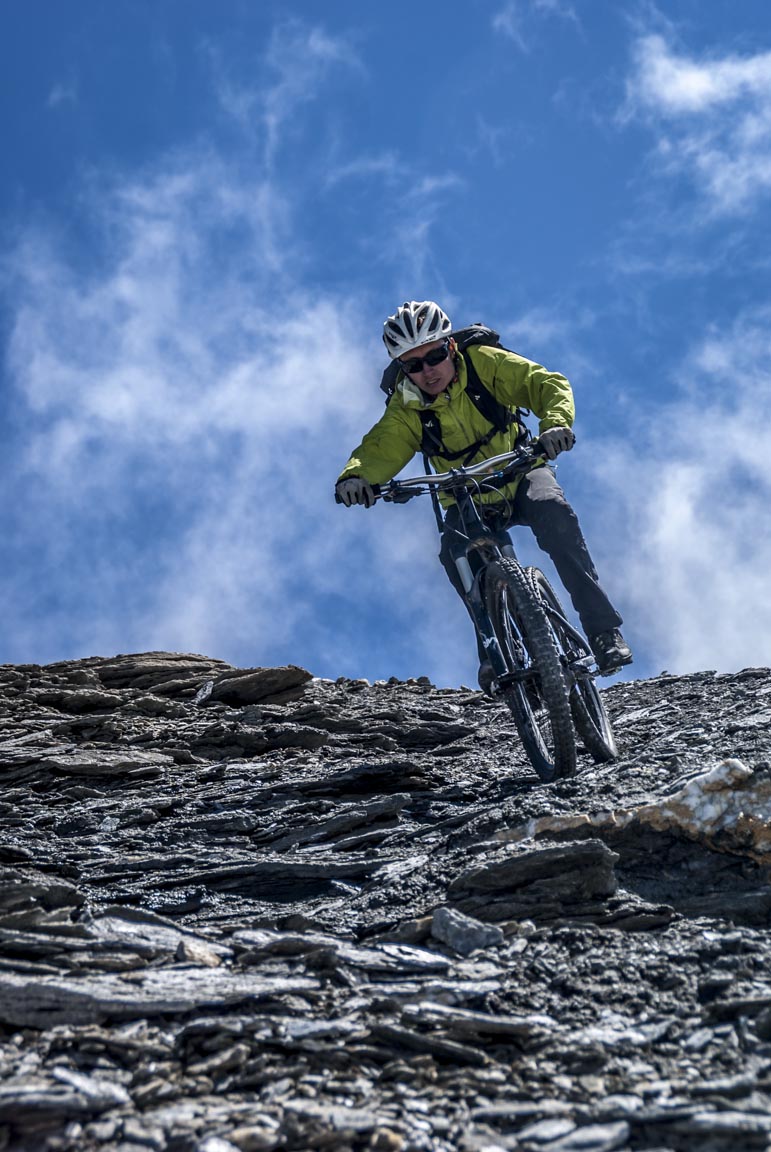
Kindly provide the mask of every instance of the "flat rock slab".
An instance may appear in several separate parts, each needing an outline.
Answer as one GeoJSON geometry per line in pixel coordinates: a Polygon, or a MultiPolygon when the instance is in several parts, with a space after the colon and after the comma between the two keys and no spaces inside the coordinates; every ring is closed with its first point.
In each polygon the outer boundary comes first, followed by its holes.
{"type": "Polygon", "coordinates": [[[56,910],[81,906],[85,899],[81,892],[72,884],[67,881],[31,868],[17,868],[6,866],[0,868],[0,922],[7,917],[19,918],[20,914],[46,913],[56,910]]]}
{"type": "Polygon", "coordinates": [[[201,1007],[219,1007],[318,988],[318,981],[305,977],[260,977],[207,968],[170,967],[163,969],[146,971],[130,979],[109,975],[69,980],[56,977],[26,977],[0,972],[0,1022],[19,1027],[48,1028],[61,1024],[74,1025],[99,1023],[112,1019],[128,1019],[165,1014],[182,1014],[201,1007]]]}
{"type": "Polygon", "coordinates": [[[106,687],[117,689],[129,688],[140,689],[153,689],[170,680],[193,682],[202,680],[211,675],[217,675],[233,667],[222,661],[197,655],[165,652],[144,653],[121,655],[111,658],[95,658],[49,666],[53,670],[60,669],[64,671],[73,668],[92,670],[106,687]]]}
{"type": "Polygon", "coordinates": [[[669,1020],[638,1024],[620,1017],[611,1017],[607,1022],[588,1026],[564,1036],[565,1043],[575,1049],[595,1045],[599,1045],[606,1049],[622,1048],[627,1049],[645,1047],[666,1037],[672,1026],[669,1020]]]}
{"type": "Polygon", "coordinates": [[[138,771],[143,772],[168,766],[172,766],[175,762],[172,756],[159,752],[144,752],[140,751],[112,752],[99,748],[84,750],[73,746],[72,749],[52,755],[44,755],[39,762],[41,768],[46,768],[56,772],[69,775],[110,776],[135,775],[138,771]]]}
{"type": "Polygon", "coordinates": [[[450,961],[444,956],[436,952],[402,943],[381,943],[368,947],[357,945],[330,935],[313,933],[292,934],[261,930],[243,930],[233,934],[233,943],[239,947],[248,949],[255,956],[272,953],[290,955],[326,952],[342,963],[376,972],[414,973],[419,972],[445,972],[450,966],[450,961]]]}
{"type": "Polygon", "coordinates": [[[175,926],[140,910],[119,908],[107,911],[107,914],[93,918],[87,923],[88,939],[96,941],[105,949],[124,949],[140,956],[155,958],[184,953],[184,958],[212,966],[232,957],[232,949],[226,946],[175,926]]]}
{"type": "Polygon", "coordinates": [[[95,688],[85,688],[81,689],[59,689],[39,690],[33,694],[39,703],[56,708],[62,711],[78,714],[91,712],[113,710],[122,706],[124,702],[120,695],[95,688]]]}
{"type": "Polygon", "coordinates": [[[7,768],[22,767],[26,765],[39,763],[43,757],[55,755],[66,755],[74,749],[70,744],[55,742],[51,732],[45,730],[6,741],[0,742],[0,767],[7,768]]]}
{"type": "Polygon", "coordinates": [[[558,1029],[557,1021],[553,1017],[543,1014],[534,1014],[526,1016],[504,1016],[469,1010],[430,1001],[421,1001],[404,1007],[402,1017],[405,1022],[416,1022],[438,1026],[450,1032],[468,1036],[486,1035],[526,1040],[556,1033],[558,1029]]]}
{"type": "Polygon", "coordinates": [[[16,1123],[46,1119],[66,1119],[97,1114],[113,1108],[129,1105],[131,1101],[129,1094],[122,1086],[104,1078],[88,1076],[63,1068],[55,1068],[50,1078],[25,1078],[17,1081],[11,1080],[0,1086],[0,1122],[16,1123]]]}
{"type": "Polygon", "coordinates": [[[303,685],[312,679],[312,674],[303,668],[293,665],[280,667],[247,669],[225,674],[216,679],[211,689],[211,699],[235,706],[264,703],[284,703],[299,699],[302,695],[303,685]]]}
{"type": "Polygon", "coordinates": [[[631,1127],[624,1120],[616,1123],[591,1125],[576,1128],[571,1132],[555,1140],[544,1143],[539,1141],[537,1146],[545,1152],[614,1152],[627,1146],[631,1127]]]}
{"type": "Polygon", "coordinates": [[[303,1119],[316,1121],[322,1126],[333,1132],[346,1132],[365,1133],[370,1132],[384,1122],[375,1113],[362,1109],[326,1104],[306,1099],[290,1099],[283,1102],[286,1110],[303,1119]]]}
{"type": "Polygon", "coordinates": [[[452,895],[467,892],[510,892],[534,887],[573,899],[612,895],[618,888],[613,868],[619,857],[600,840],[587,840],[579,842],[561,844],[518,846],[512,851],[464,871],[449,885],[448,892],[452,895]]]}

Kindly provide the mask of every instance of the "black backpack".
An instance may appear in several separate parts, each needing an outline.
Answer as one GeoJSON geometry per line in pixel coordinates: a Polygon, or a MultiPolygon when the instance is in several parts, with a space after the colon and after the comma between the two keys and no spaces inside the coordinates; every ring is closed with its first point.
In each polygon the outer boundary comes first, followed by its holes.
{"type": "MultiPolygon", "coordinates": [[[[513,410],[500,403],[483,383],[466,349],[472,345],[484,345],[502,348],[499,333],[479,322],[451,333],[465,362],[467,371],[467,394],[483,417],[492,425],[490,432],[472,444],[458,451],[453,452],[446,449],[442,443],[440,421],[435,411],[419,410],[422,427],[421,451],[425,459],[427,472],[429,457],[440,456],[448,461],[462,460],[463,467],[468,465],[483,446],[489,442],[497,433],[504,432],[513,424],[518,424],[520,428],[516,443],[530,435],[523,421],[530,411],[518,408],[513,410]]],[[[380,386],[389,399],[394,393],[400,368],[397,360],[392,360],[383,373],[380,386]]]]}

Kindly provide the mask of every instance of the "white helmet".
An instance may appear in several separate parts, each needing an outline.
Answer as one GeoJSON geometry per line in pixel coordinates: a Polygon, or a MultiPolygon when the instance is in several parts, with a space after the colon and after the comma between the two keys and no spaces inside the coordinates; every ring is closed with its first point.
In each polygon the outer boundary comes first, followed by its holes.
{"type": "Polygon", "coordinates": [[[389,316],[384,324],[383,339],[389,354],[392,359],[426,344],[449,336],[452,330],[451,322],[445,312],[433,301],[411,302],[403,303],[393,316],[389,316]]]}

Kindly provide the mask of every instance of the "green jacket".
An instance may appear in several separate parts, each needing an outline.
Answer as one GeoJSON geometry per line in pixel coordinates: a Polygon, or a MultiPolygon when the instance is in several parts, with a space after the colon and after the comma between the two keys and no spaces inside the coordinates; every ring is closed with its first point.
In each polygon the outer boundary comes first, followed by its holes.
{"type": "MultiPolygon", "coordinates": [[[[445,392],[426,403],[426,398],[409,378],[401,374],[383,415],[352,454],[339,478],[360,477],[373,484],[383,484],[397,475],[421,448],[422,426],[418,412],[422,407],[436,411],[440,420],[442,441],[448,452],[460,451],[490,432],[491,426],[466,394],[467,372],[463,356],[458,355],[458,377],[445,392]]],[[[482,382],[500,402],[512,408],[529,408],[539,419],[539,433],[555,427],[572,426],[575,414],[571,386],[566,378],[512,352],[484,345],[473,345],[467,349],[482,382]]],[[[513,449],[519,426],[513,423],[505,433],[497,433],[475,456],[474,463],[513,449]]],[[[497,493],[485,493],[482,502],[492,502],[512,497],[517,480],[497,493]]],[[[459,464],[436,456],[431,458],[432,467],[440,473],[459,464]]],[[[453,503],[449,498],[444,498],[443,504],[453,503]]]]}

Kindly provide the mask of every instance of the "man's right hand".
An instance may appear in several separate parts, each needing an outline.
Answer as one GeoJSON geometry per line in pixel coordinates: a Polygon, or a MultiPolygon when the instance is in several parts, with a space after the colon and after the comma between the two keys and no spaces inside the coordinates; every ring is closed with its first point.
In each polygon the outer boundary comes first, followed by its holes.
{"type": "Polygon", "coordinates": [[[375,494],[370,484],[360,477],[350,477],[343,480],[338,481],[335,488],[336,494],[344,505],[349,506],[356,504],[361,504],[368,508],[375,504],[375,494]]]}
{"type": "Polygon", "coordinates": [[[559,426],[540,433],[539,440],[545,454],[549,460],[554,460],[561,452],[570,450],[575,442],[575,435],[569,427],[559,426]]]}

